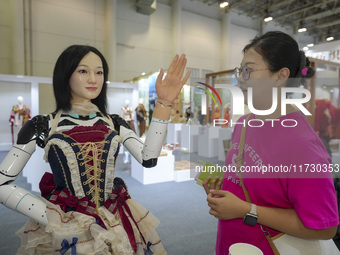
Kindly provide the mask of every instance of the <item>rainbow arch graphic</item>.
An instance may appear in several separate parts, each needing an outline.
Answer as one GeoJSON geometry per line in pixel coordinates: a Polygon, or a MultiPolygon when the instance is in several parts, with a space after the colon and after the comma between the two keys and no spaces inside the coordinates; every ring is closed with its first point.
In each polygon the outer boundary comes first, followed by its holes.
{"type": "MultiPolygon", "coordinates": [[[[203,85],[212,90],[215,95],[216,95],[219,100],[219,101],[222,106],[222,102],[220,97],[216,90],[211,86],[205,83],[201,82],[196,82],[199,84],[203,85]]],[[[206,89],[200,87],[196,87],[204,91],[211,97],[215,104],[216,106],[217,104],[217,103],[215,99],[211,93],[206,89]]]]}

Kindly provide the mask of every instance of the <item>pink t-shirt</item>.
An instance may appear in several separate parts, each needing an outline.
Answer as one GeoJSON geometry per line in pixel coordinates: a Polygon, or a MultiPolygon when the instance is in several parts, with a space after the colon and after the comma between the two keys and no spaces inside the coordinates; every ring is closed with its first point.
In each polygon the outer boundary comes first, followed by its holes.
{"type": "MultiPolygon", "coordinates": [[[[244,165],[248,170],[244,169],[243,176],[244,183],[254,204],[261,206],[281,208],[294,208],[306,228],[323,229],[339,225],[337,202],[330,165],[331,160],[322,142],[301,113],[295,112],[281,117],[276,122],[268,121],[263,124],[252,122],[247,127],[244,151],[244,165]],[[270,168],[276,166],[277,173],[250,172],[251,166],[265,167],[270,168]],[[293,126],[297,123],[296,127],[283,127],[286,126],[293,126]],[[249,127],[254,125],[262,127],[249,127]]],[[[265,255],[273,254],[271,249],[259,225],[251,226],[244,223],[242,218],[231,220],[219,220],[218,225],[216,249],[216,255],[223,255],[228,254],[229,246],[234,243],[241,242],[253,244],[261,249],[265,255]]],[[[222,189],[231,192],[240,198],[246,200],[239,180],[235,172],[226,172],[222,189]]],[[[238,145],[243,125],[237,124],[233,133],[232,144],[225,161],[226,166],[236,166],[236,157],[238,153],[238,145]]],[[[273,236],[280,233],[272,229],[266,228],[273,236]]],[[[244,115],[237,123],[241,123],[245,119],[244,115]]],[[[253,114],[250,119],[255,119],[253,114]]]]}

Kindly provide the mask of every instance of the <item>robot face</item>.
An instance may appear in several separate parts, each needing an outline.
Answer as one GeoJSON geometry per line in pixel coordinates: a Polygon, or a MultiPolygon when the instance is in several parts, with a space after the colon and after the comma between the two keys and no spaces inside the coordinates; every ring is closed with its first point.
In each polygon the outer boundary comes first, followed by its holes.
{"type": "Polygon", "coordinates": [[[80,62],[78,66],[71,76],[70,81],[70,85],[72,97],[71,103],[79,103],[93,99],[95,99],[100,93],[103,86],[104,78],[103,67],[102,62],[99,56],[92,52],[89,52],[80,62]]]}

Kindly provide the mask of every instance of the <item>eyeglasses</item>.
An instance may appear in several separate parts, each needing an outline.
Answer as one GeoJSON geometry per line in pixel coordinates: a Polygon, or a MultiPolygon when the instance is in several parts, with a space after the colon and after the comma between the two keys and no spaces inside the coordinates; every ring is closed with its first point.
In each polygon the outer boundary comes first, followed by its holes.
{"type": "Polygon", "coordinates": [[[242,77],[245,81],[249,80],[250,76],[250,73],[255,71],[266,70],[270,70],[268,69],[252,69],[246,66],[245,66],[241,68],[236,67],[234,70],[235,77],[238,79],[242,73],[242,77]]]}

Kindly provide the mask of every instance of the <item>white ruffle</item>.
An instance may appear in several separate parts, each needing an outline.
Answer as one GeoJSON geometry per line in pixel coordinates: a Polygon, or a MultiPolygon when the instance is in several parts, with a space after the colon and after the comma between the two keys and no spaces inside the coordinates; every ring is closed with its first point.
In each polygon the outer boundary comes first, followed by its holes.
{"type": "Polygon", "coordinates": [[[104,199],[107,200],[109,195],[110,194],[111,194],[114,187],[113,186],[114,175],[115,163],[116,160],[114,156],[118,149],[119,143],[121,142],[122,138],[121,136],[117,135],[116,136],[115,135],[111,141],[111,142],[106,161],[105,174],[105,195],[104,199]]]}
{"type": "MultiPolygon", "coordinates": [[[[93,217],[77,212],[63,212],[58,205],[55,205],[45,200],[47,207],[47,213],[48,225],[45,227],[30,219],[16,234],[21,238],[21,246],[18,251],[17,255],[21,255],[60,254],[61,244],[65,238],[71,244],[74,237],[79,238],[76,245],[77,255],[106,255],[110,254],[129,255],[133,254],[144,255],[145,244],[142,244],[142,239],[136,227],[131,218],[129,218],[134,231],[135,238],[137,243],[137,253],[134,252],[123,226],[118,211],[114,214],[110,212],[103,206],[99,208],[98,214],[102,219],[105,224],[107,229],[105,229],[98,225],[93,217]]],[[[154,255],[162,255],[166,253],[155,229],[159,222],[149,211],[132,199],[128,199],[127,202],[138,226],[145,239],[146,243],[152,242],[151,249],[154,255]]],[[[66,254],[70,254],[72,250],[68,250],[66,254]]]]}
{"type": "Polygon", "coordinates": [[[95,114],[95,113],[100,112],[99,108],[90,101],[86,101],[88,102],[76,103],[72,104],[70,112],[66,112],[66,114],[76,114],[84,116],[95,114]]]}
{"type": "MultiPolygon", "coordinates": [[[[54,145],[58,146],[63,152],[65,156],[67,159],[67,163],[71,176],[71,180],[73,188],[75,192],[75,195],[80,198],[85,196],[82,183],[80,178],[78,162],[76,156],[76,155],[72,148],[70,144],[67,143],[67,142],[57,138],[51,138],[45,146],[44,151],[45,149],[45,154],[44,158],[47,162],[48,160],[48,154],[51,146],[54,145]]],[[[67,180],[64,181],[67,183],[67,180]]]]}

